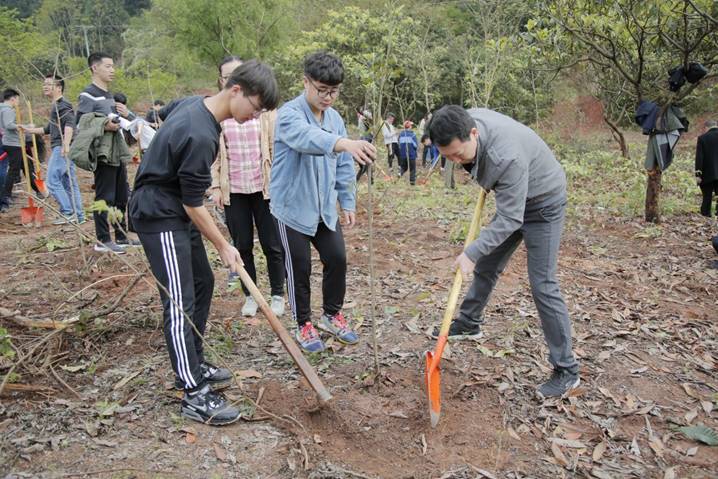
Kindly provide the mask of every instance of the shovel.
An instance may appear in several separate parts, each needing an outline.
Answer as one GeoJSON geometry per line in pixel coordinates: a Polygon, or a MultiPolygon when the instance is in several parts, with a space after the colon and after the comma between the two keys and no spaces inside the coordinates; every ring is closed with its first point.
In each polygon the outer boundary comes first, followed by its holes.
{"type": "MultiPolygon", "coordinates": [[[[28,206],[20,209],[21,215],[21,224],[26,225],[34,223],[39,226],[44,221],[44,211],[42,207],[36,206],[32,198],[32,191],[28,160],[24,145],[25,141],[24,131],[22,128],[18,128],[20,137],[22,140],[21,145],[21,153],[23,161],[26,183],[26,188],[28,196],[28,206]]],[[[19,107],[16,106],[16,123],[20,125],[21,117],[19,107]]]]}
{"type": "MultiPolygon", "coordinates": [[[[35,135],[31,135],[32,141],[32,147],[33,155],[35,166],[35,183],[38,189],[42,194],[42,195],[47,196],[47,188],[45,183],[42,179],[42,171],[40,165],[38,150],[35,135]]],[[[26,105],[28,109],[29,115],[29,122],[33,125],[33,116],[32,109],[30,101],[26,101],[26,105]]]]}
{"type": "MultiPolygon", "coordinates": [[[[463,276],[461,270],[457,268],[454,279],[453,285],[450,291],[447,307],[445,312],[435,350],[426,352],[426,364],[425,379],[429,401],[431,426],[436,427],[440,418],[441,406],[440,369],[439,365],[448,337],[449,329],[455,310],[462,283],[463,276]]],[[[464,248],[468,246],[478,234],[481,216],[487,191],[482,188],[480,193],[469,229],[465,239],[464,248]]]]}
{"type": "Polygon", "coordinates": [[[270,325],[296,364],[303,375],[317,395],[321,404],[331,401],[332,397],[319,378],[315,371],[303,355],[292,338],[271,309],[254,283],[244,267],[238,265],[238,273],[242,281],[249,291],[270,323],[270,325]]]}

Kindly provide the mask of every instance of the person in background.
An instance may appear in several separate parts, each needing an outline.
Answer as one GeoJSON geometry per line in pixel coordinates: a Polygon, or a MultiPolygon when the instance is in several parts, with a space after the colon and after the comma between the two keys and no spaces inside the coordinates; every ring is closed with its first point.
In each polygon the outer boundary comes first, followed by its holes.
{"type": "Polygon", "coordinates": [[[389,172],[391,172],[394,158],[398,156],[398,138],[395,127],[393,125],[395,121],[395,115],[392,113],[388,113],[382,127],[382,134],[387,152],[387,156],[389,172]]]}
{"type": "Polygon", "coordinates": [[[422,166],[426,166],[426,160],[428,156],[429,162],[430,167],[435,167],[435,163],[439,160],[439,152],[435,145],[434,146],[427,132],[421,138],[420,142],[423,146],[423,153],[422,166]]]}
{"type": "Polygon", "coordinates": [[[26,125],[25,130],[30,133],[39,135],[46,134],[50,135],[51,154],[47,168],[47,185],[50,193],[58,203],[62,216],[52,223],[58,225],[74,222],[81,224],[85,222],[83,205],[76,172],[75,164],[68,159],[69,152],[74,132],[75,118],[73,107],[63,96],[65,85],[64,79],[56,74],[50,74],[45,77],[42,89],[44,95],[52,101],[50,109],[50,118],[48,124],[43,128],[26,125]]]}
{"type": "MultiPolygon", "coordinates": [[[[285,275],[282,250],[276,228],[270,212],[269,187],[276,115],[276,110],[263,112],[258,118],[252,118],[240,123],[233,118],[228,118],[221,123],[222,129],[219,154],[212,167],[212,182],[211,191],[213,203],[224,210],[226,223],[235,246],[239,251],[246,270],[256,285],[256,270],[253,252],[254,246],[254,229],[256,225],[260,244],[266,260],[271,290],[270,307],[277,316],[284,314],[284,279],[285,275]]],[[[235,69],[242,65],[242,61],[237,56],[227,56],[219,65],[219,85],[222,90],[235,69]]],[[[243,316],[256,316],[258,305],[245,285],[241,284],[246,299],[241,311],[243,316]]],[[[237,273],[230,273],[230,284],[240,283],[237,273]]]]}
{"type": "Polygon", "coordinates": [[[704,123],[705,133],[698,137],[697,142],[695,160],[695,174],[697,179],[697,183],[701,190],[702,194],[702,202],[700,210],[702,215],[711,218],[712,216],[712,208],[713,196],[718,194],[718,122],[715,120],[709,120],[704,123]]]}
{"type": "Polygon", "coordinates": [[[400,177],[409,169],[409,180],[411,185],[415,185],[416,179],[416,160],[418,144],[417,138],[415,134],[412,130],[413,124],[410,120],[405,120],[403,124],[404,129],[400,133],[398,137],[398,160],[400,168],[400,177]]]}
{"type": "MultiPolygon", "coordinates": [[[[12,197],[13,187],[21,172],[25,173],[22,157],[22,150],[25,146],[25,133],[20,131],[21,125],[16,124],[16,113],[15,108],[19,105],[20,97],[19,92],[13,89],[6,89],[3,93],[3,103],[0,103],[0,129],[3,133],[2,137],[3,149],[7,156],[8,167],[0,197],[0,213],[8,210],[13,202],[12,197]]],[[[45,197],[40,191],[34,180],[34,170],[32,161],[28,161],[28,168],[30,172],[30,180],[31,186],[38,196],[45,197]]]]}
{"type": "Polygon", "coordinates": [[[146,113],[145,119],[149,125],[156,130],[161,124],[161,120],[159,116],[159,112],[166,104],[161,100],[158,99],[153,102],[152,108],[146,113]]]}
{"type": "MultiPolygon", "coordinates": [[[[114,61],[110,55],[102,52],[95,52],[88,57],[88,68],[90,69],[92,82],[79,95],[76,117],[76,130],[79,126],[82,116],[88,113],[97,113],[110,117],[117,114],[129,121],[131,113],[123,103],[116,103],[109,90],[110,85],[114,79],[114,61]]],[[[124,212],[127,206],[129,191],[126,166],[121,162],[116,165],[98,161],[94,173],[95,201],[103,200],[106,204],[124,212]]],[[[94,247],[95,251],[123,254],[126,248],[140,246],[139,242],[127,237],[127,220],[125,214],[118,222],[113,224],[115,233],[115,241],[112,241],[107,211],[95,211],[93,215],[98,243],[94,247]]],[[[120,123],[108,120],[104,125],[105,131],[116,132],[120,131],[120,123]]]]}

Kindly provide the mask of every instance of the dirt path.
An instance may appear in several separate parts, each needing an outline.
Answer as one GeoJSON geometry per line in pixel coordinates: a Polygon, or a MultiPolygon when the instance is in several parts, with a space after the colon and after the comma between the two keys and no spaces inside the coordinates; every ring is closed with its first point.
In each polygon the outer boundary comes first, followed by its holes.
{"type": "MultiPolygon", "coordinates": [[[[261,316],[250,320],[240,319],[237,295],[224,289],[225,274],[219,269],[209,337],[218,362],[229,364],[243,381],[226,393],[240,402],[248,420],[223,428],[210,428],[181,419],[158,320],[160,309],[153,289],[141,282],[112,314],[87,320],[118,296],[132,279],[132,267],[85,249],[84,261],[73,232],[50,226],[25,230],[11,216],[0,217],[0,273],[4,279],[1,306],[31,319],[80,315],[80,325],[52,338],[19,368],[16,382],[39,390],[4,394],[0,408],[0,477],[96,477],[377,478],[671,477],[700,478],[717,477],[718,450],[689,439],[676,428],[701,423],[718,430],[717,330],[718,270],[710,269],[710,226],[697,216],[667,218],[663,227],[649,227],[631,219],[569,217],[560,262],[560,278],[574,324],[576,353],[581,359],[582,386],[568,400],[540,402],[534,398],[534,387],[550,374],[543,339],[526,278],[525,251],[521,247],[502,278],[486,313],[484,340],[452,345],[443,364],[443,413],[438,428],[430,429],[423,387],[423,353],[434,345],[425,332],[440,319],[451,276],[450,269],[476,190],[462,183],[456,192],[444,192],[436,178],[430,189],[391,185],[375,212],[377,290],[382,292],[376,300],[382,375],[374,378],[370,333],[366,228],[345,232],[350,263],[346,312],[361,325],[364,341],[354,348],[332,343],[330,352],[310,359],[336,398],[330,406],[317,411],[313,397],[261,316]],[[62,302],[87,285],[106,278],[61,306],[62,302]]],[[[48,334],[47,330],[27,329],[6,318],[0,320],[21,353],[48,334]]],[[[314,310],[319,310],[320,264],[314,262],[314,310]]],[[[131,266],[142,267],[141,250],[127,256],[131,266]]],[[[366,225],[366,211],[359,211],[360,225],[366,225]]],[[[0,364],[4,372],[13,360],[4,358],[0,364]]],[[[360,191],[360,206],[365,205],[365,186],[360,191]]]]}

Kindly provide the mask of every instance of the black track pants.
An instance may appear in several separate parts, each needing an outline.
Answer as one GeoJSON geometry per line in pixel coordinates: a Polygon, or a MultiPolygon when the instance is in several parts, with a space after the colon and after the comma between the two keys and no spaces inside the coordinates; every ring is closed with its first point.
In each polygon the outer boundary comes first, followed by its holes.
{"type": "Polygon", "coordinates": [[[340,311],[343,306],[346,288],[346,276],[347,266],[345,244],[340,224],[337,223],[336,231],[331,231],[324,223],[320,223],[314,236],[309,236],[292,229],[280,221],[275,219],[285,257],[285,264],[289,302],[293,317],[300,326],[311,320],[311,290],[310,286],[311,264],[310,243],[318,251],[323,267],[322,293],[323,297],[323,313],[333,315],[340,311]]]}
{"type": "Polygon", "coordinates": [[[159,282],[169,293],[160,288],[160,295],[163,307],[163,329],[172,366],[175,373],[185,385],[185,389],[191,391],[202,387],[204,380],[199,368],[200,363],[204,361],[202,340],[211,303],[214,286],[214,276],[202,240],[201,233],[192,225],[186,230],[151,233],[138,233],[153,273],[159,282]],[[198,331],[186,320],[188,316],[198,331]]]}

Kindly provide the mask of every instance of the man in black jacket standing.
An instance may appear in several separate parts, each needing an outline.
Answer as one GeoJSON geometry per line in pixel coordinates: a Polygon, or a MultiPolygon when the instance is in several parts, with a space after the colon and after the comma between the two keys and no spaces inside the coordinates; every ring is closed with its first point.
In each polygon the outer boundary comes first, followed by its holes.
{"type": "Polygon", "coordinates": [[[210,168],[217,155],[221,130],[220,123],[230,117],[241,123],[259,115],[266,109],[275,109],[278,102],[278,87],[271,68],[254,60],[243,64],[232,72],[223,90],[211,97],[189,97],[183,100],[159,130],[150,145],[137,172],[134,191],[129,206],[130,216],[158,284],[163,307],[164,332],[172,366],[179,386],[185,391],[180,414],[191,419],[213,425],[228,424],[239,419],[239,410],[228,403],[223,396],[212,391],[209,386],[229,381],[232,377],[229,370],[213,366],[204,359],[202,342],[213,293],[214,277],[202,240],[202,234],[215,246],[224,265],[236,273],[242,262],[239,251],[224,238],[204,205],[204,194],[211,184],[210,168]]]}
{"type": "MultiPolygon", "coordinates": [[[[114,63],[112,57],[105,53],[97,52],[91,54],[88,58],[88,66],[92,73],[92,83],[85,88],[79,95],[76,116],[77,127],[79,127],[81,117],[87,113],[98,113],[109,116],[119,115],[126,118],[129,114],[129,110],[122,104],[117,104],[109,90],[110,85],[114,79],[114,63]]],[[[126,167],[122,162],[118,165],[112,165],[98,162],[94,175],[95,195],[95,201],[104,200],[108,206],[112,206],[124,212],[128,199],[129,190],[126,167]]],[[[136,240],[132,240],[126,236],[127,226],[126,218],[122,218],[118,223],[114,224],[115,236],[115,242],[112,241],[107,212],[95,211],[93,215],[98,243],[94,247],[95,251],[123,254],[128,246],[139,246],[136,240]]],[[[119,123],[108,121],[105,125],[105,131],[118,132],[120,128],[119,123]]]]}
{"type": "Polygon", "coordinates": [[[695,162],[695,172],[697,179],[697,183],[701,189],[703,198],[700,212],[703,216],[712,217],[712,212],[711,214],[713,195],[718,195],[718,122],[715,120],[707,120],[704,125],[706,129],[705,133],[698,137],[697,144],[695,162]]]}

